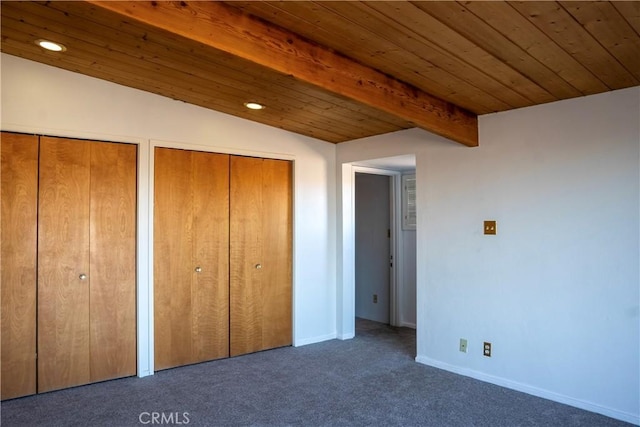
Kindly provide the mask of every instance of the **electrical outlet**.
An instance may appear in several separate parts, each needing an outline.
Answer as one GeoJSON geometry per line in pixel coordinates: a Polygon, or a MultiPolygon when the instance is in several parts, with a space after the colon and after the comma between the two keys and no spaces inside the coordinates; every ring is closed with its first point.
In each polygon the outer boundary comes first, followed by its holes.
{"type": "Polygon", "coordinates": [[[462,352],[467,353],[467,340],[462,338],[461,337],[459,344],[459,351],[462,352]]]}
{"type": "Polygon", "coordinates": [[[491,343],[489,342],[484,342],[483,353],[483,355],[487,357],[491,357],[491,343]]]}
{"type": "Polygon", "coordinates": [[[378,301],[378,296],[377,294],[373,294],[373,303],[376,303],[377,305],[378,301]]]}

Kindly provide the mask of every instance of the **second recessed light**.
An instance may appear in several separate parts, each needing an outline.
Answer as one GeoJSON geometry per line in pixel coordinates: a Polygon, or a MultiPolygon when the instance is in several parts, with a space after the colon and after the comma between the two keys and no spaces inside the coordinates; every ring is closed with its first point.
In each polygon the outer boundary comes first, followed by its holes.
{"type": "Polygon", "coordinates": [[[244,105],[248,108],[254,110],[261,110],[265,108],[265,106],[259,103],[253,102],[246,102],[244,105]]]}
{"type": "Polygon", "coordinates": [[[48,50],[56,52],[61,52],[66,50],[66,48],[64,45],[47,40],[40,39],[35,42],[36,44],[45,49],[48,50]]]}

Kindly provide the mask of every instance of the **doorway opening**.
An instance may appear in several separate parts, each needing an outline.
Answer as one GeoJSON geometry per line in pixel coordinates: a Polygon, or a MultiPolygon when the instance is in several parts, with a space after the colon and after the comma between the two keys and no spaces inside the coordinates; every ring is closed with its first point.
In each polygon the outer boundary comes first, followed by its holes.
{"type": "MultiPolygon", "coordinates": [[[[364,333],[376,333],[371,329],[382,328],[400,328],[409,332],[413,336],[411,352],[415,355],[416,304],[416,229],[408,230],[403,229],[402,204],[403,176],[410,175],[415,176],[416,166],[414,155],[407,155],[361,162],[342,164],[342,183],[341,188],[342,214],[340,272],[340,284],[338,298],[337,336],[341,339],[348,339],[364,333]],[[389,269],[389,289],[388,304],[389,319],[386,323],[384,316],[381,322],[360,318],[362,301],[366,300],[370,305],[374,304],[374,292],[356,290],[356,258],[363,258],[356,250],[356,200],[357,196],[356,177],[360,174],[384,175],[388,181],[389,194],[390,236],[389,240],[390,252],[385,264],[389,269]]],[[[379,306],[384,293],[378,293],[377,297],[379,306]]],[[[358,259],[359,264],[369,265],[371,263],[358,259]]],[[[378,272],[379,277],[385,274],[378,272]]]]}
{"type": "Polygon", "coordinates": [[[390,325],[391,289],[391,274],[394,267],[393,262],[391,239],[391,176],[385,175],[356,172],[355,177],[355,317],[390,325]]]}

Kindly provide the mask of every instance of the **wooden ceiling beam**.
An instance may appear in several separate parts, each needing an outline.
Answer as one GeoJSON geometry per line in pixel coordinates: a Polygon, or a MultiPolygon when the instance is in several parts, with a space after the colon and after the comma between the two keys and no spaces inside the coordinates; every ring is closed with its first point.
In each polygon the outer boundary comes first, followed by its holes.
{"type": "Polygon", "coordinates": [[[338,95],[366,104],[407,121],[416,126],[471,147],[478,145],[478,128],[476,115],[464,109],[433,96],[423,91],[305,39],[293,33],[219,2],[155,1],[120,1],[86,0],[92,5],[121,15],[124,19],[135,20],[228,53],[298,79],[338,95]]]}

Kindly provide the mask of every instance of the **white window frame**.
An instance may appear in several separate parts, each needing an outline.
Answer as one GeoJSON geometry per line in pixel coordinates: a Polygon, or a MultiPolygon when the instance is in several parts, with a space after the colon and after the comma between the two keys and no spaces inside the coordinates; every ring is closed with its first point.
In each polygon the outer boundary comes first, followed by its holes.
{"type": "Polygon", "coordinates": [[[417,207],[416,202],[416,174],[407,174],[402,176],[402,230],[416,230],[417,207]]]}

